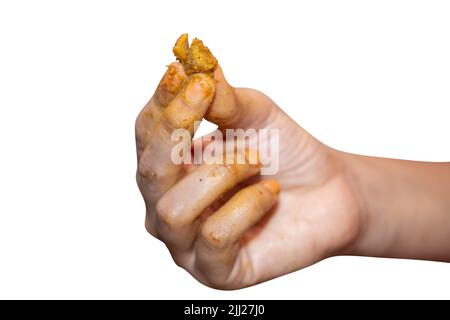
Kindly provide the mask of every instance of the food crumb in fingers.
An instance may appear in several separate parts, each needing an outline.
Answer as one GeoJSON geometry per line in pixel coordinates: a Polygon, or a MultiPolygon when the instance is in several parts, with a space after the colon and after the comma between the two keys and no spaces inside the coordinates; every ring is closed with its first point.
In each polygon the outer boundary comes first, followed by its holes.
{"type": "Polygon", "coordinates": [[[188,55],[189,49],[188,38],[188,34],[186,33],[180,36],[177,40],[174,47],[173,48],[173,52],[174,54],[180,62],[184,63],[186,60],[188,55]]]}
{"type": "Polygon", "coordinates": [[[188,33],[181,35],[177,40],[173,48],[173,52],[177,59],[179,61],[183,64],[186,74],[190,75],[196,73],[204,73],[211,74],[214,70],[218,63],[217,59],[214,56],[211,52],[208,47],[206,47],[200,39],[195,38],[189,47],[188,40],[188,33]]]}

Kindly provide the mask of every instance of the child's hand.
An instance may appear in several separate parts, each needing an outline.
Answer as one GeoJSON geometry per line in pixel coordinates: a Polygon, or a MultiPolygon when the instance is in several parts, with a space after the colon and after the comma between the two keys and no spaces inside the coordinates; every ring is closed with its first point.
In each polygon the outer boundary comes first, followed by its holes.
{"type": "Polygon", "coordinates": [[[201,73],[188,77],[180,63],[173,63],[165,74],[154,95],[136,119],[136,132],[138,163],[137,180],[147,207],[146,227],[149,232],[167,245],[176,263],[206,285],[224,289],[233,289],[248,286],[300,269],[332,255],[342,253],[356,238],[360,225],[360,205],[348,182],[344,168],[335,152],[312,137],[290,118],[269,98],[256,90],[231,87],[225,80],[220,67],[215,68],[214,79],[201,73]],[[279,171],[274,175],[261,178],[258,166],[247,164],[186,166],[174,164],[171,158],[172,147],[178,142],[171,141],[171,132],[177,128],[185,128],[194,133],[193,123],[204,117],[219,125],[219,129],[229,128],[244,129],[279,129],[279,171]]]}

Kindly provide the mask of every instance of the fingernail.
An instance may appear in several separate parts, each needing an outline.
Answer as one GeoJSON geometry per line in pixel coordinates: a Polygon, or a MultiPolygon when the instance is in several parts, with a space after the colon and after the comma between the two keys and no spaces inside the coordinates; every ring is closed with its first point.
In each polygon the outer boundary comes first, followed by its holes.
{"type": "Polygon", "coordinates": [[[168,68],[168,75],[170,76],[174,76],[177,72],[177,68],[173,65],[169,65],[168,68]]]}
{"type": "Polygon", "coordinates": [[[167,91],[173,94],[174,94],[178,91],[179,91],[182,86],[184,81],[183,77],[179,74],[178,69],[178,68],[173,65],[169,65],[165,75],[161,83],[161,84],[165,89],[167,91]]]}
{"type": "Polygon", "coordinates": [[[189,106],[196,107],[202,106],[205,104],[209,104],[211,99],[214,88],[210,81],[206,80],[199,76],[193,76],[189,81],[186,88],[183,96],[185,101],[189,106]]]}
{"type": "Polygon", "coordinates": [[[263,181],[262,185],[272,193],[274,194],[278,194],[280,191],[280,187],[279,183],[275,180],[271,179],[272,180],[267,180],[263,181]]]}

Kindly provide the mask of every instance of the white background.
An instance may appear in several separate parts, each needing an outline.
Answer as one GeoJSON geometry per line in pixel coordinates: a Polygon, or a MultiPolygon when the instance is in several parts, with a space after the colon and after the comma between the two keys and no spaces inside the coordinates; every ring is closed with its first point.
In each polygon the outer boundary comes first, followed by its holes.
{"type": "Polygon", "coordinates": [[[144,229],[144,205],[135,183],[134,120],[139,110],[147,101],[172,57],[171,46],[180,33],[187,32],[204,40],[218,58],[230,82],[237,86],[253,87],[264,91],[301,125],[322,141],[338,149],[356,153],[417,160],[449,161],[450,55],[450,2],[446,1],[199,1],[0,1],[0,298],[202,298],[206,299],[337,298],[450,298],[450,264],[430,262],[351,257],[332,258],[301,271],[251,288],[232,292],[222,292],[204,287],[175,265],[163,244],[149,236],[144,229]]]}

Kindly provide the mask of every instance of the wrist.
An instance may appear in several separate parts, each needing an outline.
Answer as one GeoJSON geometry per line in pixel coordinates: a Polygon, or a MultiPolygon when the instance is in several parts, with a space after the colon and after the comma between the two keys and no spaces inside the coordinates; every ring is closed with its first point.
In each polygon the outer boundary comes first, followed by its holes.
{"type": "Polygon", "coordinates": [[[336,150],[333,149],[331,152],[336,161],[339,174],[343,176],[354,198],[356,204],[357,218],[357,230],[356,235],[349,244],[342,249],[339,255],[365,255],[364,248],[367,246],[373,226],[375,219],[370,203],[374,200],[369,198],[374,196],[369,191],[370,187],[367,185],[373,184],[368,179],[374,178],[367,174],[367,170],[370,170],[364,162],[365,157],[336,150]]]}

